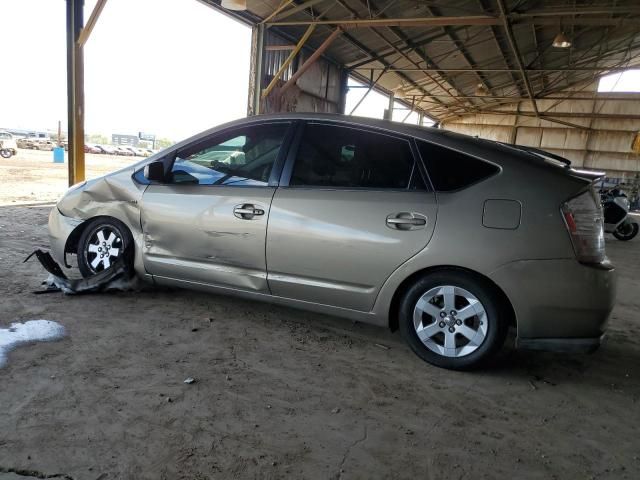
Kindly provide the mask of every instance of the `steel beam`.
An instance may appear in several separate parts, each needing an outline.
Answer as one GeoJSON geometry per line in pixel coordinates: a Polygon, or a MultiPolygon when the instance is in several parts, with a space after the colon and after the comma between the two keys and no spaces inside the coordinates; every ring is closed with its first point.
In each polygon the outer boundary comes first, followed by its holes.
{"type": "Polygon", "coordinates": [[[503,0],[496,0],[501,14],[501,17],[508,41],[515,57],[516,63],[519,69],[525,85],[526,90],[536,115],[539,115],[538,108],[536,102],[535,96],[525,69],[521,55],[514,36],[512,30],[507,11],[505,6],[503,0]]]}
{"type": "Polygon", "coordinates": [[[381,78],[385,73],[384,69],[378,76],[375,80],[371,81],[369,86],[367,90],[350,112],[349,115],[353,115],[354,113],[361,104],[372,90],[381,78]]]}
{"type": "Polygon", "coordinates": [[[67,56],[67,88],[68,132],[68,180],[69,186],[85,180],[84,130],[84,83],[83,48],[78,40],[83,27],[83,8],[84,0],[66,0],[67,56]]]}
{"type": "MultiPolygon", "coordinates": [[[[437,72],[441,71],[446,72],[474,74],[476,72],[488,72],[497,73],[520,72],[520,68],[429,68],[395,67],[390,68],[382,67],[361,67],[360,69],[368,71],[372,70],[376,71],[381,70],[387,70],[391,72],[437,72]]],[[[584,67],[540,68],[523,68],[527,72],[535,73],[546,72],[610,72],[623,71],[632,68],[640,67],[640,65],[636,66],[620,67],[609,67],[605,66],[599,67],[584,67]]]]}
{"type": "MultiPolygon", "coordinates": [[[[473,16],[454,16],[432,17],[402,18],[367,19],[337,19],[315,20],[277,21],[266,22],[270,26],[297,26],[320,25],[339,26],[345,29],[376,27],[436,27],[457,25],[474,26],[499,26],[503,24],[502,20],[497,17],[481,15],[473,16]]],[[[561,22],[563,26],[577,25],[594,26],[640,26],[640,18],[633,17],[611,18],[566,17],[561,22]]],[[[509,16],[509,21],[515,24],[531,24],[559,26],[560,20],[551,16],[547,17],[515,17],[509,16]]],[[[554,15],[558,17],[563,15],[554,15]]]]}

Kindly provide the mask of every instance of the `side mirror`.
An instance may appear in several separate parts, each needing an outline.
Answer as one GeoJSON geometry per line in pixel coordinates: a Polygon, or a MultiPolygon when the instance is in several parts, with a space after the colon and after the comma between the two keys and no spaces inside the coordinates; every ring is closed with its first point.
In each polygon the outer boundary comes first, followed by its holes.
{"type": "Polygon", "coordinates": [[[165,181],[164,165],[162,161],[155,161],[148,164],[144,167],[144,177],[148,180],[152,182],[156,182],[161,183],[165,181]]]}

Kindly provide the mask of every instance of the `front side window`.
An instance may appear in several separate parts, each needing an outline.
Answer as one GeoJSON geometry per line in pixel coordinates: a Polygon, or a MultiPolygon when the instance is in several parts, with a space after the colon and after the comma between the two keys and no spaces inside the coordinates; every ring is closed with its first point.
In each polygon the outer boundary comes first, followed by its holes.
{"type": "Polygon", "coordinates": [[[309,186],[343,188],[400,189],[424,189],[424,184],[415,163],[409,142],[405,140],[378,133],[337,126],[314,124],[307,124],[297,154],[289,185],[294,186],[309,186]]]}
{"type": "Polygon", "coordinates": [[[275,163],[280,151],[289,123],[250,126],[234,130],[209,141],[202,142],[195,146],[182,149],[178,153],[169,177],[169,183],[176,184],[254,186],[267,186],[275,163]]]}

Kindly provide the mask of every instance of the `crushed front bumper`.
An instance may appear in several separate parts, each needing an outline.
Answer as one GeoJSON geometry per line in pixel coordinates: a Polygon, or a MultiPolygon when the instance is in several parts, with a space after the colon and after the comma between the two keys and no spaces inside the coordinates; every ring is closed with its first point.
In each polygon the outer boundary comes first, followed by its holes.
{"type": "Polygon", "coordinates": [[[72,233],[84,220],[64,216],[55,206],[50,212],[48,224],[50,245],[51,254],[55,261],[62,265],[67,266],[65,255],[65,250],[68,239],[72,233]]]}

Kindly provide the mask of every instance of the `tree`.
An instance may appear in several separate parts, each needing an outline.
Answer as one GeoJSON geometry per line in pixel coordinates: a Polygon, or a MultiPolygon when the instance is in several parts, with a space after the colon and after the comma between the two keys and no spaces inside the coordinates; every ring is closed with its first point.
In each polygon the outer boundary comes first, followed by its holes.
{"type": "Polygon", "coordinates": [[[108,138],[104,135],[100,134],[91,134],[86,136],[88,143],[99,144],[106,144],[110,143],[108,138]]]}
{"type": "Polygon", "coordinates": [[[155,144],[157,149],[163,149],[169,147],[175,143],[173,141],[166,138],[159,138],[158,140],[157,138],[155,144]]]}

